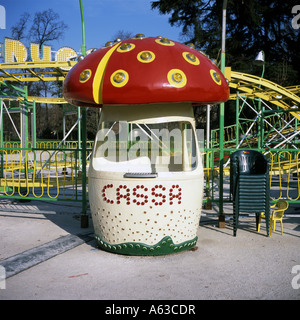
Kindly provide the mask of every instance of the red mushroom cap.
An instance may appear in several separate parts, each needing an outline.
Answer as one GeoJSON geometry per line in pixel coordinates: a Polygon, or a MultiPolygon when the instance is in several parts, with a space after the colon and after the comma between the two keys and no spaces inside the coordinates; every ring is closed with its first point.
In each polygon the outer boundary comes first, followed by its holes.
{"type": "Polygon", "coordinates": [[[87,56],[70,70],[64,82],[64,97],[69,103],[80,106],[86,105],[98,107],[102,105],[118,105],[160,103],[187,102],[202,104],[212,104],[227,101],[229,97],[229,87],[226,80],[220,70],[203,54],[193,48],[180,43],[163,38],[147,37],[137,37],[127,39],[97,50],[87,56]]]}

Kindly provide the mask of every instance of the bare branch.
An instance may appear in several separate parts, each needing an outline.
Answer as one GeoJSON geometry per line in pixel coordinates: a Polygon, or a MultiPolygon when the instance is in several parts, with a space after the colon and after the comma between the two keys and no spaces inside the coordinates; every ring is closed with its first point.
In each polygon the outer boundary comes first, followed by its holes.
{"type": "Polygon", "coordinates": [[[30,18],[30,14],[27,12],[26,12],[22,14],[20,19],[19,22],[15,25],[11,27],[11,35],[13,39],[21,40],[24,38],[26,38],[25,32],[28,22],[30,18]]]}
{"type": "Polygon", "coordinates": [[[62,38],[65,30],[67,29],[67,25],[63,21],[59,21],[59,14],[55,13],[51,8],[42,12],[35,13],[33,24],[29,32],[31,39],[37,43],[39,43],[40,47],[44,44],[51,41],[58,40],[62,38]]]}

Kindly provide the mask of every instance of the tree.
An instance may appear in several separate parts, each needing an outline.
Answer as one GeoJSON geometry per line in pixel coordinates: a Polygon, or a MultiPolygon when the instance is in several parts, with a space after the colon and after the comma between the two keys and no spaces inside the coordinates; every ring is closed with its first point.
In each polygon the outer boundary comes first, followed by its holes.
{"type": "MultiPolygon", "coordinates": [[[[259,50],[264,50],[267,63],[265,77],[284,85],[296,84],[300,74],[300,65],[298,57],[299,31],[293,29],[291,23],[293,17],[291,13],[292,7],[296,4],[297,0],[287,0],[283,2],[278,0],[228,0],[227,11],[226,54],[226,64],[230,66],[235,70],[260,75],[261,71],[253,66],[252,62],[259,50]]],[[[205,51],[210,57],[220,58],[222,15],[223,0],[161,0],[152,2],[152,9],[157,9],[162,14],[171,14],[169,21],[171,25],[182,26],[182,35],[186,38],[187,42],[192,41],[199,49],[205,51]]]]}
{"type": "MultiPolygon", "coordinates": [[[[299,84],[300,72],[300,63],[298,50],[300,41],[300,32],[292,28],[292,17],[291,11],[297,0],[291,0],[282,1],[276,0],[228,0],[227,6],[226,33],[226,65],[231,66],[232,70],[261,76],[262,72],[261,67],[255,66],[253,62],[257,54],[262,49],[265,53],[266,67],[264,77],[283,86],[299,84]]],[[[170,14],[169,24],[182,27],[182,37],[186,43],[193,42],[198,49],[203,51],[216,61],[220,68],[222,24],[222,12],[223,0],[160,0],[152,2],[152,9],[157,10],[162,14],[170,14]]],[[[235,122],[235,112],[225,112],[225,126],[235,122]]],[[[197,123],[201,125],[201,117],[205,117],[205,114],[201,114],[200,109],[196,109],[197,123]]],[[[228,101],[227,110],[235,110],[235,103],[228,101]]]]}
{"type": "MultiPolygon", "coordinates": [[[[253,62],[257,54],[262,49],[265,53],[266,67],[264,77],[283,86],[298,85],[300,76],[300,65],[299,54],[300,32],[293,29],[291,24],[293,17],[291,13],[293,6],[297,4],[296,0],[281,1],[277,0],[228,0],[227,6],[226,33],[226,65],[231,66],[232,70],[261,76],[262,72],[261,67],[255,66],[253,62]]],[[[220,61],[222,26],[222,14],[223,0],[161,0],[152,2],[152,9],[157,10],[162,14],[170,14],[169,24],[182,27],[182,37],[186,43],[193,42],[197,49],[201,50],[217,61],[219,67],[220,61]]],[[[225,112],[225,126],[235,122],[235,112],[225,112]]],[[[201,107],[194,110],[197,118],[197,125],[201,125],[201,118],[206,116],[201,111],[201,107]]],[[[227,110],[235,110],[234,102],[228,101],[227,110]]]]}
{"type": "Polygon", "coordinates": [[[21,40],[25,38],[26,37],[26,33],[25,32],[28,22],[30,18],[30,14],[27,12],[26,12],[22,14],[20,19],[18,23],[14,26],[11,27],[11,32],[13,40],[14,39],[21,40]]]}
{"type": "Polygon", "coordinates": [[[29,31],[29,36],[32,41],[37,43],[41,46],[46,43],[50,43],[52,41],[56,41],[62,38],[66,29],[67,29],[67,25],[63,21],[59,21],[59,14],[54,12],[52,9],[50,9],[40,12],[36,12],[34,18],[33,23],[29,31]]]}
{"type": "MultiPolygon", "coordinates": [[[[64,34],[64,32],[67,28],[67,26],[64,22],[59,20],[59,14],[54,12],[52,9],[49,9],[44,11],[35,13],[33,23],[29,31],[29,36],[32,41],[39,44],[40,50],[42,47],[42,45],[47,44],[55,40],[56,41],[62,38],[64,34]]],[[[47,96],[50,89],[52,83],[46,82],[42,82],[44,96],[47,96]]],[[[47,128],[49,124],[49,119],[48,104],[45,105],[46,111],[46,118],[45,120],[47,128]]]]}
{"type": "Polygon", "coordinates": [[[191,41],[199,46],[204,46],[200,43],[204,41],[204,36],[203,32],[205,27],[205,23],[201,23],[201,20],[205,13],[205,11],[209,11],[212,9],[211,5],[211,1],[195,0],[162,0],[158,1],[152,1],[152,9],[158,9],[161,14],[171,14],[171,17],[169,19],[171,26],[182,26],[182,32],[183,36],[187,35],[191,36],[190,37],[189,41],[191,41]]]}
{"type": "MultiPolygon", "coordinates": [[[[63,36],[67,26],[63,21],[59,20],[59,14],[54,12],[52,9],[48,9],[41,12],[35,12],[31,26],[30,28],[29,25],[31,21],[29,13],[24,13],[17,24],[11,28],[12,37],[19,40],[26,39],[39,44],[40,50],[44,44],[51,44],[51,42],[60,40],[63,36]]],[[[48,96],[54,84],[50,82],[28,82],[26,84],[28,88],[28,94],[34,96],[48,96]]],[[[39,103],[37,106],[38,131],[41,131],[41,127],[46,128],[49,126],[49,111],[48,104],[45,105],[45,117],[42,124],[41,117],[41,106],[39,103]]]]}
{"type": "Polygon", "coordinates": [[[125,39],[131,38],[133,34],[131,33],[133,32],[123,31],[125,30],[120,30],[118,31],[117,31],[113,37],[114,41],[116,39],[126,40],[125,39]]]}

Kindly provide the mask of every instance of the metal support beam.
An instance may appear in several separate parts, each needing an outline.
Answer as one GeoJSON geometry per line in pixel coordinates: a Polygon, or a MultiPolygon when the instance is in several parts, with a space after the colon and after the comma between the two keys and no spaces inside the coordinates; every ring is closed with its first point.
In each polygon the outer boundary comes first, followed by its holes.
{"type": "MultiPolygon", "coordinates": [[[[82,117],[82,122],[81,126],[82,132],[82,207],[81,226],[82,228],[86,228],[89,226],[87,212],[87,200],[86,179],[86,108],[84,107],[83,106],[81,115],[82,117]]],[[[82,27],[82,53],[85,57],[86,53],[85,34],[85,27],[83,9],[82,0],[79,0],[80,6],[81,15],[82,27]]]]}
{"type": "Polygon", "coordinates": [[[35,101],[33,101],[32,112],[31,117],[32,115],[31,122],[32,138],[32,148],[36,148],[36,141],[37,143],[36,134],[36,105],[35,101]]]}
{"type": "MultiPolygon", "coordinates": [[[[279,144],[281,145],[285,142],[289,142],[291,140],[289,139],[288,139],[281,133],[282,129],[282,127],[280,131],[279,131],[275,128],[272,125],[268,120],[264,119],[262,120],[265,122],[277,132],[277,134],[279,134],[284,141],[282,141],[284,142],[279,144]]],[[[248,105],[251,110],[257,114],[257,116],[255,120],[255,122],[258,116],[261,117],[261,112],[257,112],[250,104],[243,99],[244,98],[240,96],[241,99],[248,105]]],[[[292,144],[292,147],[296,149],[296,150],[298,149],[296,145],[292,144]]]]}
{"type": "MultiPolygon", "coordinates": [[[[220,103],[220,120],[219,124],[220,128],[219,153],[219,175],[220,179],[219,186],[219,221],[218,225],[221,229],[225,227],[225,218],[223,206],[224,200],[223,198],[224,194],[223,177],[224,171],[223,173],[224,157],[224,124],[225,110],[224,103],[220,103]]],[[[227,0],[224,0],[223,3],[222,27],[222,41],[221,64],[221,70],[224,75],[225,73],[225,52],[226,30],[226,18],[227,4],[227,0]]]]}
{"type": "Polygon", "coordinates": [[[22,156],[23,159],[25,157],[26,149],[25,151],[26,145],[26,118],[27,114],[26,107],[24,103],[21,103],[20,112],[20,124],[21,140],[21,144],[22,152],[21,150],[22,156]]]}

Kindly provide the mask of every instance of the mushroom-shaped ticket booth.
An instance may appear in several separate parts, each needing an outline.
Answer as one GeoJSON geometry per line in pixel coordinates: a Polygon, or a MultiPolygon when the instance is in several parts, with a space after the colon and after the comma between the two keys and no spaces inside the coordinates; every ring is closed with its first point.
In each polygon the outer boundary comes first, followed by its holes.
{"type": "Polygon", "coordinates": [[[131,255],[157,255],[173,253],[192,248],[196,243],[201,212],[204,175],[195,128],[193,105],[214,104],[228,100],[229,94],[229,87],[221,71],[203,54],[193,48],[180,43],[159,37],[146,37],[140,34],[132,38],[108,44],[104,47],[89,54],[71,69],[64,82],[64,95],[66,100],[75,105],[101,108],[101,116],[88,173],[88,192],[94,228],[98,246],[106,251],[131,255]]]}

